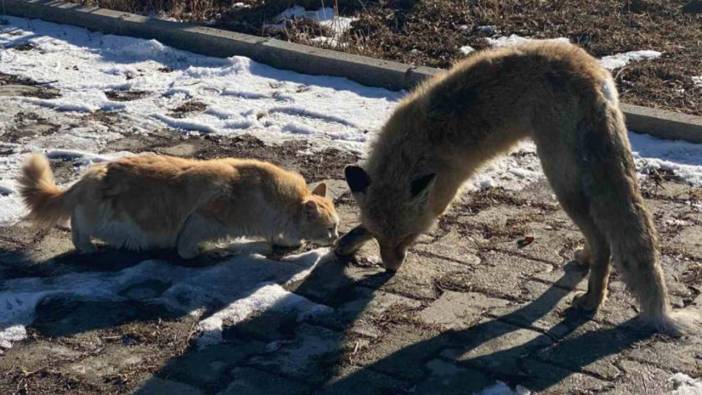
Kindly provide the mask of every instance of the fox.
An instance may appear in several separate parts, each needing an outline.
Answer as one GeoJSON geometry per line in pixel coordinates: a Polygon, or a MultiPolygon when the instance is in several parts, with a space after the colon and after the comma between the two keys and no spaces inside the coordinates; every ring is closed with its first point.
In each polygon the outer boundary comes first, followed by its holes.
{"type": "Polygon", "coordinates": [[[241,236],[263,239],[273,245],[296,248],[305,240],[328,246],[338,237],[339,219],[332,200],[328,197],[326,184],[321,183],[311,190],[301,175],[270,163],[256,160],[228,158],[205,160],[195,160],[148,153],[95,164],[86,171],[79,180],[63,191],[56,184],[47,158],[41,154],[34,154],[27,160],[18,177],[19,192],[29,211],[27,218],[39,227],[47,228],[70,219],[73,246],[82,254],[96,251],[95,238],[113,247],[138,251],[152,249],[175,249],[182,259],[192,259],[199,255],[205,242],[241,236]]]}
{"type": "Polygon", "coordinates": [[[561,206],[584,235],[585,247],[575,252],[575,259],[589,268],[587,292],[576,296],[573,304],[586,311],[596,312],[606,299],[611,261],[623,275],[624,281],[641,306],[640,317],[656,330],[675,336],[680,336],[684,321],[672,318],[667,289],[660,262],[657,231],[639,189],[636,170],[615,83],[610,73],[582,48],[568,43],[532,42],[517,46],[484,50],[471,55],[419,85],[401,101],[372,142],[364,164],[346,166],[344,173],[351,192],[360,209],[360,225],[337,241],[336,252],[341,255],[352,255],[363,243],[373,238],[378,241],[382,263],[388,271],[395,272],[404,261],[408,247],[446,211],[462,185],[483,164],[525,138],[533,139],[546,177],[561,206]]]}

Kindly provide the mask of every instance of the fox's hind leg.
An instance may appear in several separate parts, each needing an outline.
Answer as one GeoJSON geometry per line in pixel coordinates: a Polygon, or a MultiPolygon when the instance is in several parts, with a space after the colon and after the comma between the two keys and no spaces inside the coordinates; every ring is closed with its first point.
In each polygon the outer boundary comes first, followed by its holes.
{"type": "Polygon", "coordinates": [[[76,211],[71,217],[71,224],[72,242],[77,250],[82,253],[91,253],[97,251],[96,245],[92,242],[90,234],[86,231],[89,227],[81,214],[76,211]]]}
{"type": "Polygon", "coordinates": [[[546,133],[534,136],[544,172],[563,209],[583,233],[586,243],[584,248],[576,252],[575,259],[582,264],[589,266],[588,290],[585,294],[577,296],[573,301],[581,308],[588,311],[596,311],[605,300],[610,272],[611,251],[609,243],[605,235],[598,227],[590,211],[590,203],[583,189],[581,178],[581,170],[578,166],[575,149],[566,142],[560,139],[560,135],[556,130],[549,134],[545,124],[546,133]]]}
{"type": "Polygon", "coordinates": [[[572,189],[565,185],[565,180],[556,178],[552,176],[549,179],[562,207],[584,235],[586,244],[583,249],[576,251],[575,259],[589,267],[588,288],[586,293],[577,296],[573,301],[577,306],[587,311],[596,311],[606,299],[607,289],[611,266],[611,253],[609,244],[605,236],[598,228],[588,212],[587,201],[579,194],[571,194],[572,189]]]}

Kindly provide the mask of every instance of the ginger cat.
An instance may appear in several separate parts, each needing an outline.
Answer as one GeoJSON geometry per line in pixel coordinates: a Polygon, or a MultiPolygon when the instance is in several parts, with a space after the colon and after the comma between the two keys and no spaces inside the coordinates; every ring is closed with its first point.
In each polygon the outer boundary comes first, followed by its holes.
{"type": "Polygon", "coordinates": [[[192,160],[153,154],[143,154],[93,166],[71,187],[63,191],[56,186],[48,161],[43,155],[34,154],[26,163],[18,179],[21,194],[30,211],[28,218],[40,225],[48,227],[70,218],[73,244],[82,253],[96,250],[92,237],[113,246],[136,250],[176,247],[179,255],[186,259],[197,256],[202,242],[237,236],[260,237],[275,245],[296,246],[305,240],[328,245],[337,238],[338,217],[332,202],[326,195],[326,184],[320,184],[311,192],[301,175],[262,161],[243,159],[192,160]]]}

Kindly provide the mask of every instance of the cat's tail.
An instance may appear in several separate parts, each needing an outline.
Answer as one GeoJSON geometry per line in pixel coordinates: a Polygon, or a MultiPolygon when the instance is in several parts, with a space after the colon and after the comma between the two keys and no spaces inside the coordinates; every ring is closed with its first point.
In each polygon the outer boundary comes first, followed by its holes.
{"type": "Polygon", "coordinates": [[[26,162],[17,180],[19,186],[19,190],[25,204],[30,211],[26,218],[43,227],[50,227],[69,218],[72,210],[67,203],[65,194],[55,183],[52,171],[46,156],[39,154],[33,154],[30,159],[26,162]]]}

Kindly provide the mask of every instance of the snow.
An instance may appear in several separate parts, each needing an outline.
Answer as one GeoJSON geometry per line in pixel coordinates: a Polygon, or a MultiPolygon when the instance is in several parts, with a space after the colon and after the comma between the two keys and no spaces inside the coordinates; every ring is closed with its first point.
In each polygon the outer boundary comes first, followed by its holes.
{"type": "Polygon", "coordinates": [[[676,373],[668,380],[672,382],[674,389],[670,394],[673,395],[702,395],[702,378],[695,379],[683,373],[676,373]]]}
{"type": "MultiPolygon", "coordinates": [[[[254,62],[245,57],[213,58],[172,49],[156,41],[89,32],[84,29],[34,20],[6,17],[8,24],[0,29],[0,47],[10,47],[29,42],[37,48],[29,51],[0,50],[0,72],[27,77],[40,82],[46,82],[61,91],[61,97],[52,99],[22,98],[24,104],[71,112],[116,111],[132,115],[135,129],[145,131],[168,127],[186,132],[231,135],[251,133],[265,141],[273,143],[292,138],[313,138],[318,144],[361,151],[365,140],[362,132],[379,128],[403,93],[362,86],[342,78],[306,75],[277,69],[254,62]],[[207,105],[207,111],[191,114],[184,118],[176,118],[170,115],[173,109],[192,99],[207,105]],[[107,99],[105,92],[114,91],[146,91],[147,96],[135,100],[118,102],[107,99]],[[282,107],[314,109],[314,112],[269,113],[282,107]],[[299,137],[299,130],[310,132],[299,137]]],[[[320,19],[332,9],[315,13],[320,19]]],[[[327,18],[324,23],[336,22],[327,18]]]]}
{"type": "Polygon", "coordinates": [[[702,76],[693,76],[691,78],[695,87],[697,87],[702,88],[702,76]]]}
{"type": "Polygon", "coordinates": [[[280,13],[275,19],[276,24],[269,24],[264,26],[265,29],[284,30],[286,21],[298,19],[303,19],[315,22],[321,26],[329,28],[332,33],[332,37],[321,36],[313,38],[309,41],[334,47],[342,46],[343,44],[339,40],[343,34],[351,28],[351,24],[357,18],[344,17],[337,15],[335,9],[330,7],[323,7],[317,10],[306,10],[303,6],[295,5],[280,13]]]}
{"type": "MultiPolygon", "coordinates": [[[[601,65],[610,71],[624,66],[632,62],[637,61],[655,59],[663,55],[662,53],[654,50],[635,50],[602,57],[600,60],[601,65]]],[[[570,43],[569,39],[564,37],[548,39],[536,39],[520,36],[516,34],[508,36],[503,36],[495,38],[487,38],[488,44],[492,47],[500,47],[513,46],[535,41],[554,42],[559,42],[570,43]]],[[[462,49],[470,46],[461,47],[460,51],[465,54],[462,49]]],[[[696,77],[692,77],[694,83],[696,77]]]]}
{"type": "Polygon", "coordinates": [[[267,308],[296,312],[300,320],[332,311],[330,307],[319,305],[285,290],[280,285],[303,279],[328,255],[328,249],[318,249],[302,254],[289,256],[280,261],[269,260],[258,254],[238,255],[218,264],[204,267],[188,267],[157,260],[148,260],[121,270],[72,273],[56,277],[42,278],[21,278],[4,281],[0,290],[0,347],[10,347],[13,342],[26,338],[26,326],[33,322],[36,308],[39,304],[50,299],[92,301],[112,301],[128,303],[133,300],[159,305],[173,312],[184,314],[196,314],[203,310],[215,310],[214,314],[199,322],[198,327],[208,344],[216,342],[224,325],[236,324],[267,308]],[[162,284],[162,287],[154,287],[149,284],[162,284]]]}
{"type": "Polygon", "coordinates": [[[514,389],[510,388],[506,383],[499,381],[497,383],[482,390],[474,394],[477,395],[529,395],[533,393],[531,391],[519,385],[514,389]]]}
{"type": "Polygon", "coordinates": [[[469,45],[464,45],[459,48],[459,50],[462,54],[466,55],[471,53],[475,51],[475,49],[469,45]]]}
{"type": "Polygon", "coordinates": [[[663,53],[653,50],[638,50],[636,51],[631,51],[603,57],[599,60],[603,67],[609,70],[620,68],[634,61],[649,60],[659,58],[663,53]]]}
{"type": "Polygon", "coordinates": [[[516,34],[512,34],[509,36],[503,36],[496,38],[488,38],[486,39],[488,43],[491,47],[500,47],[513,46],[523,44],[527,42],[536,41],[557,42],[561,42],[568,43],[570,39],[562,37],[551,39],[534,39],[520,36],[516,34]]]}

